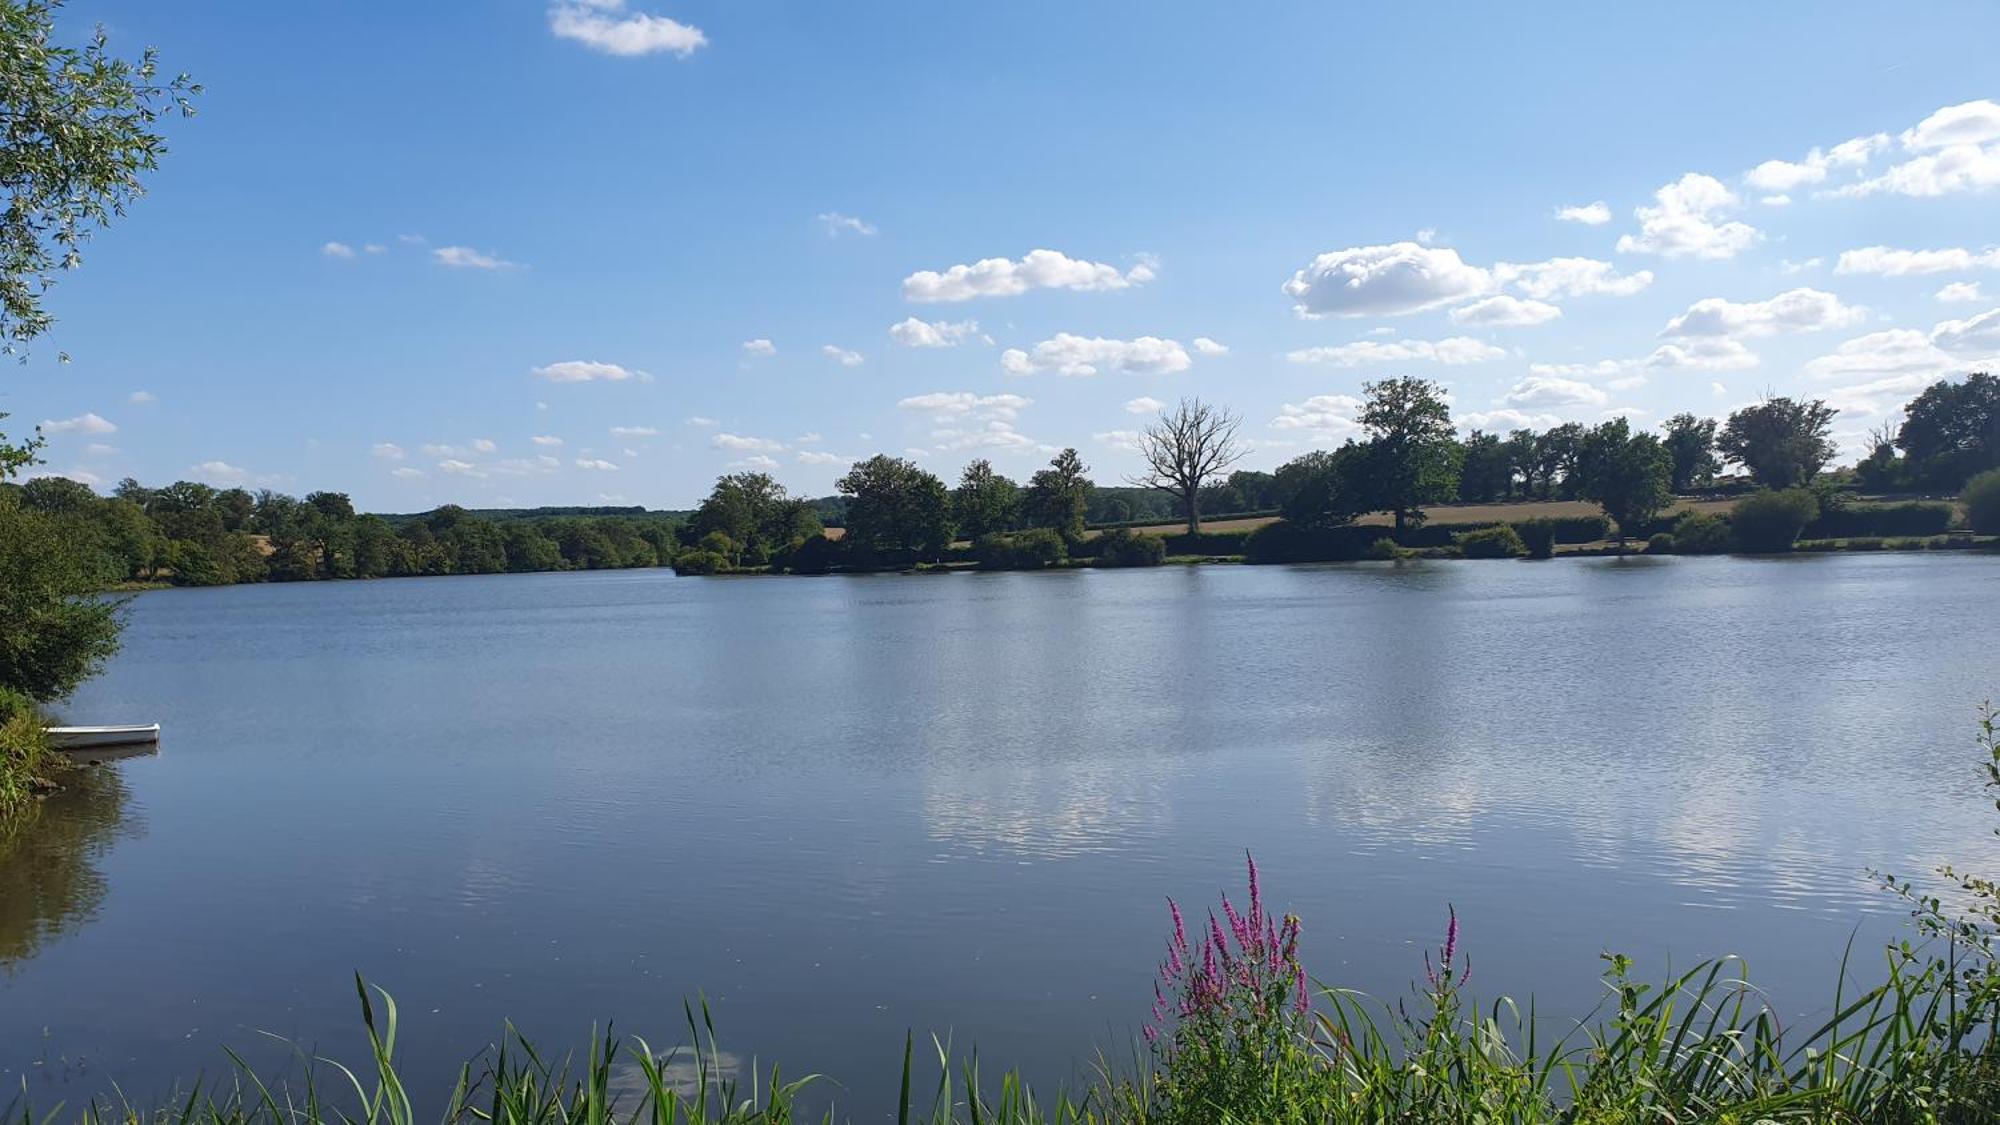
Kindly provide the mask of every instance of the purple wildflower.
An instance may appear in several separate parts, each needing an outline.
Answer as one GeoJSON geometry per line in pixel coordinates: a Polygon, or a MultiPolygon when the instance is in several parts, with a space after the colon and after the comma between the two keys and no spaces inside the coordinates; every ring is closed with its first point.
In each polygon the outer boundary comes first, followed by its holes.
{"type": "Polygon", "coordinates": [[[1249,925],[1253,931],[1260,928],[1259,924],[1263,919],[1259,873],[1252,854],[1246,850],[1246,860],[1248,871],[1248,882],[1250,901],[1249,925]]]}

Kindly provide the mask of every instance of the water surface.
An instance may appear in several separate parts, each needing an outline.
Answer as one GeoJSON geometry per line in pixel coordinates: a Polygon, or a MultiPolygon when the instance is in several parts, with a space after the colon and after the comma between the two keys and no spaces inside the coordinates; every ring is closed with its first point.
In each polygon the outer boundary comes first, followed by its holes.
{"type": "Polygon", "coordinates": [[[1823,1008],[1844,942],[1871,948],[1900,923],[1865,869],[1917,873],[1945,859],[1998,868],[1972,742],[1976,704],[2000,690],[1993,558],[1889,556],[1404,564],[818,579],[678,579],[664,572],[498,576],[161,591],[134,600],[124,652],[69,708],[78,722],[162,721],[165,749],[54,803],[0,852],[0,1083],[26,1081],[41,1105],[119,1084],[142,1093],[221,1067],[220,1043],[281,1055],[259,1031],[350,1057],[359,1051],[352,976],[357,969],[399,997],[410,1067],[438,1078],[513,1020],[539,1038],[579,1042],[596,1020],[672,1042],[683,996],[707,995],[732,1053],[834,1075],[859,1107],[884,1105],[906,1029],[946,1033],[1053,1083],[1097,1044],[1123,1050],[1145,1015],[1168,895],[1198,904],[1237,884],[1244,849],[1257,852],[1272,899],[1306,918],[1306,963],[1324,980],[1399,997],[1455,905],[1481,992],[1535,993],[1545,1009],[1581,1012],[1597,999],[1598,954],[1619,949],[1651,971],[1732,952],[1789,1008],[1823,1008]]]}

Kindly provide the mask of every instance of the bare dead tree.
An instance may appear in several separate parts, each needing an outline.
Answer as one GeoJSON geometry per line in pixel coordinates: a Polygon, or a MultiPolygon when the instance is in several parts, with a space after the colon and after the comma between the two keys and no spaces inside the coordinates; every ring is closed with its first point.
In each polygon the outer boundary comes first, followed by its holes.
{"type": "Polygon", "coordinates": [[[1133,484],[1166,492],[1182,501],[1190,534],[1200,532],[1200,488],[1216,480],[1247,452],[1237,441],[1240,418],[1226,409],[1215,407],[1196,399],[1183,399],[1172,413],[1165,412],[1139,436],[1139,449],[1147,465],[1147,472],[1133,479],[1133,484]]]}

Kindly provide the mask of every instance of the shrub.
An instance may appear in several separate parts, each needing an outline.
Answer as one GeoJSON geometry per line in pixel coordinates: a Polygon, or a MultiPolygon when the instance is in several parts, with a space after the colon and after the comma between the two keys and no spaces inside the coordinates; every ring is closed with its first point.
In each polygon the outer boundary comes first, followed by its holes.
{"type": "Polygon", "coordinates": [[[1118,528],[1102,533],[1093,544],[1099,565],[1115,567],[1137,567],[1162,565],[1166,555],[1166,543],[1162,537],[1136,534],[1125,528],[1118,528]]]}
{"type": "Polygon", "coordinates": [[[804,540],[773,560],[774,565],[781,566],[792,574],[817,575],[829,573],[840,560],[840,550],[838,542],[823,535],[818,535],[804,540]]]}
{"type": "Polygon", "coordinates": [[[1673,533],[1676,554],[1711,554],[1726,553],[1732,547],[1732,533],[1728,519],[1716,514],[1690,511],[1684,514],[1675,525],[1673,533]]]}
{"type": "Polygon", "coordinates": [[[1886,505],[1844,505],[1836,509],[1823,503],[1820,515],[1808,526],[1803,534],[1815,538],[1838,538],[1937,535],[1947,531],[1954,515],[1948,504],[1915,502],[1886,505]]]}
{"type": "Polygon", "coordinates": [[[5,687],[0,687],[0,824],[27,803],[46,782],[48,777],[66,764],[60,755],[48,747],[40,715],[29,696],[5,687]]]}
{"type": "Polygon", "coordinates": [[[1392,561],[1402,557],[1403,551],[1392,537],[1383,537],[1375,540],[1367,549],[1366,556],[1369,560],[1382,561],[1392,561]]]}
{"type": "Polygon", "coordinates": [[[1512,526],[1504,524],[1456,535],[1456,545],[1464,557],[1477,559],[1518,558],[1528,554],[1527,549],[1522,539],[1512,526]]]}
{"type": "Polygon", "coordinates": [[[1558,540],[1558,529],[1554,520],[1547,519],[1532,519],[1513,525],[1530,558],[1547,559],[1553,556],[1555,544],[1558,540]]]}
{"type": "Polygon", "coordinates": [[[676,575],[713,575],[727,572],[730,568],[729,560],[719,553],[708,550],[690,550],[677,556],[672,564],[676,575]]]}
{"type": "MultiPolygon", "coordinates": [[[[1257,528],[1244,539],[1241,549],[1248,563],[1282,563],[1356,560],[1365,557],[1372,543],[1384,533],[1380,528],[1350,526],[1317,527],[1289,520],[1281,520],[1257,528]]],[[[1168,546],[1171,552],[1174,546],[1170,539],[1168,546]]]]}
{"type": "Polygon", "coordinates": [[[986,570],[1037,569],[1059,565],[1067,559],[1067,547],[1060,534],[1049,528],[1038,528],[1013,534],[990,534],[983,536],[974,544],[973,553],[979,567],[986,570]]]}
{"type": "Polygon", "coordinates": [[[1165,537],[1165,552],[1174,555],[1242,555],[1247,553],[1247,539],[1252,532],[1240,531],[1224,531],[1220,532],[1202,532],[1192,535],[1183,533],[1165,537]]]}
{"type": "Polygon", "coordinates": [[[1658,532],[1649,537],[1646,548],[1646,553],[1653,554],[1670,554],[1676,551],[1676,541],[1673,534],[1666,532],[1658,532]]]}
{"type": "Polygon", "coordinates": [[[2000,534],[2000,468],[1980,473],[1969,480],[1961,495],[1961,503],[1965,506],[1967,524],[1975,532],[1981,534],[2000,534]]]}
{"type": "Polygon", "coordinates": [[[1743,550],[1754,553],[1782,552],[1791,550],[1805,527],[1818,517],[1819,505],[1811,493],[1802,488],[1759,491],[1737,502],[1732,511],[1730,521],[1736,542],[1743,550]]]}

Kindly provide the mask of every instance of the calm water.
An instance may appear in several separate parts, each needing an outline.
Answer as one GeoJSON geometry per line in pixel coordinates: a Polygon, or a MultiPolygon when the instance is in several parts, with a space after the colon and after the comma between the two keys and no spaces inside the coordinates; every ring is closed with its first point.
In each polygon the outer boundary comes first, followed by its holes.
{"type": "Polygon", "coordinates": [[[358,969],[399,997],[411,1065],[438,1077],[513,1020],[541,1038],[579,1041],[596,1019],[672,1042],[683,997],[705,991],[733,1052],[835,1075],[860,1107],[883,1105],[906,1028],[943,1032],[1053,1082],[1096,1043],[1122,1049],[1144,1017],[1169,894],[1198,904],[1237,884],[1245,847],[1261,857],[1270,896],[1305,916],[1307,965],[1328,981],[1401,996],[1452,902],[1464,920],[1478,991],[1534,992],[1547,1010],[1589,1007],[1602,950],[1630,952],[1652,970],[1734,951],[1786,1006],[1822,1007],[1843,942],[1874,943],[1899,923],[1864,868],[1917,872],[1947,858],[2000,867],[1978,786],[1971,724],[1980,699],[2000,696],[1999,559],[1955,556],[1834,557],[1198,568],[987,576],[700,580],[653,572],[437,579],[150,592],[133,603],[125,652],[70,708],[78,721],[162,721],[165,753],[121,766],[55,803],[0,862],[0,1084],[27,1083],[41,1104],[119,1083],[139,1093],[222,1065],[221,1043],[271,1053],[261,1030],[350,1057],[359,1050],[351,974],[358,969]]]}

